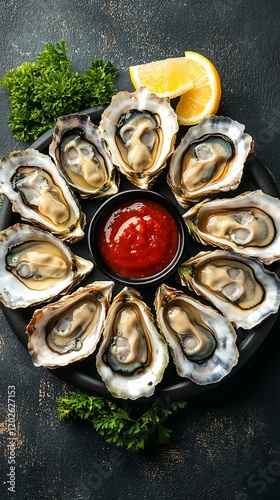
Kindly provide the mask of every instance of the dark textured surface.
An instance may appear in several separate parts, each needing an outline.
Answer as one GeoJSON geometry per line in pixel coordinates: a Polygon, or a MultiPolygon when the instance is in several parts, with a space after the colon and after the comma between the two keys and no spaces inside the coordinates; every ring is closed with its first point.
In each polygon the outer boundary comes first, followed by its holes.
{"type": "MultiPolygon", "coordinates": [[[[89,425],[78,421],[60,422],[57,416],[56,397],[71,393],[71,388],[47,371],[33,366],[29,356],[17,339],[1,313],[0,320],[1,438],[1,498],[73,500],[157,498],[227,500],[279,499],[280,495],[280,397],[279,392],[280,362],[279,319],[262,347],[236,376],[215,390],[190,400],[187,408],[166,423],[173,429],[171,444],[136,454],[106,444],[89,425]],[[16,493],[9,495],[7,481],[9,450],[8,443],[8,386],[15,386],[16,416],[16,493]]],[[[280,94],[279,90],[280,58],[280,5],[278,0],[255,1],[247,0],[218,0],[212,3],[203,0],[137,1],[81,1],[49,0],[44,2],[20,1],[1,2],[0,31],[1,43],[0,78],[11,68],[19,65],[26,60],[33,60],[46,42],[55,42],[65,39],[74,68],[81,71],[89,66],[93,58],[109,58],[119,69],[118,88],[132,89],[127,70],[129,65],[182,54],[187,50],[193,50],[208,56],[219,70],[222,79],[223,95],[219,112],[242,122],[255,141],[255,152],[280,187],[280,94]]],[[[1,125],[0,140],[0,157],[26,145],[14,140],[6,123],[9,108],[5,88],[0,88],[1,125]]]]}

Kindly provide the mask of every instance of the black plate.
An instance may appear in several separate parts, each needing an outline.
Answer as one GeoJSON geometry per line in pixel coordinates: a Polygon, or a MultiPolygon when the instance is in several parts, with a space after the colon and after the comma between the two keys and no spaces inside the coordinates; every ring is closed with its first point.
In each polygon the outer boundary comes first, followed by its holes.
{"type": "MultiPolygon", "coordinates": [[[[95,353],[84,360],[73,363],[66,367],[51,370],[53,374],[74,387],[90,394],[111,397],[95,368],[95,353]]],[[[178,376],[171,357],[162,381],[157,387],[154,395],[149,400],[160,398],[164,399],[168,398],[173,399],[198,395],[207,390],[213,389],[214,384],[206,386],[199,386],[192,382],[178,376]]],[[[222,197],[232,197],[248,190],[262,189],[266,193],[279,198],[279,192],[276,185],[267,170],[254,155],[250,155],[246,163],[241,184],[237,190],[222,195],[222,197]]],[[[275,313],[261,324],[249,331],[237,330],[238,339],[237,343],[240,354],[238,363],[227,377],[222,380],[219,384],[235,374],[252,356],[268,336],[277,316],[275,313]]],[[[5,316],[14,332],[23,345],[27,349],[27,336],[25,332],[25,328],[31,317],[35,308],[13,310],[6,308],[1,304],[5,316]]],[[[12,213],[10,201],[5,197],[1,211],[0,231],[20,220],[20,215],[12,213]]],[[[171,191],[166,182],[166,170],[163,170],[152,189],[170,199],[178,208],[182,215],[185,211],[177,203],[171,191]]],[[[103,202],[99,200],[83,200],[77,196],[89,223],[93,214],[103,202]]],[[[48,155],[48,149],[52,136],[53,130],[51,129],[30,146],[48,155]]],[[[139,286],[138,288],[144,299],[154,313],[153,304],[156,286],[139,286]]],[[[87,245],[87,233],[82,241],[71,245],[71,249],[78,255],[90,260],[90,255],[87,245]]],[[[83,286],[95,280],[108,280],[95,266],[91,273],[85,278],[80,286],[83,286]]],[[[207,248],[190,240],[185,259],[207,248]]],[[[93,122],[98,124],[104,107],[98,107],[83,112],[89,114],[93,122]]],[[[166,280],[166,284],[176,288],[183,289],[176,279],[176,272],[166,280]]],[[[121,175],[120,191],[134,189],[134,186],[121,175]]],[[[276,264],[269,267],[280,276],[280,265],[276,264]]],[[[123,285],[116,284],[113,291],[113,297],[122,289],[123,285]]],[[[178,140],[187,131],[182,128],[178,140]]],[[[186,289],[186,293],[191,293],[186,289]]]]}

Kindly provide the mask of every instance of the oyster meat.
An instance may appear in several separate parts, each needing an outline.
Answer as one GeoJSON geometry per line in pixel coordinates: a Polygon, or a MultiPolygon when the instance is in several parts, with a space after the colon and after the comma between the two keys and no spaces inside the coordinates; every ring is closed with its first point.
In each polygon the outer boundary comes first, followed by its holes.
{"type": "Polygon", "coordinates": [[[245,162],[249,154],[253,149],[253,141],[251,136],[244,132],[244,125],[227,117],[212,115],[205,118],[197,125],[190,128],[172,155],[167,181],[176,199],[181,206],[186,207],[192,202],[198,201],[211,193],[236,189],[241,181],[245,162]]]}
{"type": "Polygon", "coordinates": [[[157,330],[149,308],[142,300],[140,293],[131,287],[125,287],[114,299],[109,309],[104,327],[102,343],[96,357],[97,370],[107,388],[114,397],[133,400],[142,397],[149,397],[154,393],[155,387],[161,380],[168,361],[168,351],[166,343],[157,330]]]}
{"type": "Polygon", "coordinates": [[[85,358],[94,352],[101,336],[114,284],[113,282],[104,282],[100,281],[91,283],[85,287],[79,289],[70,295],[66,295],[59,300],[35,311],[26,329],[28,336],[28,349],[35,366],[43,366],[51,369],[66,365],[85,358]]]}
{"type": "Polygon", "coordinates": [[[85,114],[72,114],[59,117],[56,124],[52,141],[49,147],[49,153],[58,168],[72,189],[78,191],[83,198],[100,198],[106,196],[112,195],[118,192],[119,180],[118,172],[114,165],[101,137],[98,127],[92,123],[89,116],[85,114]]]}
{"type": "Polygon", "coordinates": [[[53,299],[60,295],[69,291],[85,277],[93,268],[92,262],[75,255],[61,240],[50,233],[26,224],[16,224],[0,232],[0,299],[7,308],[23,308],[53,299]]]}
{"type": "Polygon", "coordinates": [[[265,193],[260,190],[250,192],[246,192],[233,198],[225,199],[205,200],[191,208],[187,213],[182,216],[192,237],[199,242],[205,245],[210,244],[222,248],[229,249],[239,254],[254,257],[266,264],[270,264],[280,259],[280,200],[265,193]]]}
{"type": "Polygon", "coordinates": [[[264,319],[278,311],[280,303],[280,281],[276,274],[266,269],[261,262],[255,259],[242,256],[229,251],[221,250],[216,250],[212,252],[201,252],[179,266],[178,270],[181,284],[187,285],[189,289],[204,297],[222,312],[224,316],[236,326],[248,330],[261,323],[264,319]]]}
{"type": "Polygon", "coordinates": [[[82,212],[78,203],[72,192],[62,176],[60,175],[50,157],[41,153],[33,148],[21,151],[16,151],[1,159],[0,164],[0,192],[6,195],[10,200],[12,204],[12,210],[19,213],[23,219],[51,232],[62,239],[69,242],[74,242],[79,240],[84,237],[85,216],[82,212]]]}
{"type": "Polygon", "coordinates": [[[170,104],[168,98],[159,98],[145,87],[141,87],[133,93],[122,91],[113,96],[111,103],[103,113],[99,127],[102,135],[105,140],[114,162],[122,173],[128,178],[130,182],[143,189],[150,188],[166,164],[167,160],[174,150],[174,145],[178,128],[177,116],[170,104]]]}
{"type": "Polygon", "coordinates": [[[163,284],[156,290],[155,305],[157,316],[157,323],[169,346],[177,371],[180,376],[188,378],[197,384],[204,385],[218,382],[228,375],[232,369],[237,364],[239,353],[236,344],[236,333],[231,323],[219,313],[210,307],[203,304],[180,291],[163,284]]]}

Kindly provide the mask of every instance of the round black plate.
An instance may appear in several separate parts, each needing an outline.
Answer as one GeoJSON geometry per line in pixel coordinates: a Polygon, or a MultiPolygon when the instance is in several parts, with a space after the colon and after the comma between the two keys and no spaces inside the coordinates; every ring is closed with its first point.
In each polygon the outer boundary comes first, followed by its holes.
{"type": "MultiPolygon", "coordinates": [[[[101,396],[111,397],[95,368],[95,353],[84,360],[73,363],[65,367],[52,370],[53,374],[74,387],[90,394],[101,396]]],[[[179,377],[176,371],[171,356],[170,361],[161,382],[157,387],[154,395],[149,400],[169,398],[173,399],[198,395],[207,390],[213,389],[214,384],[206,386],[199,386],[189,380],[179,377]]],[[[233,197],[245,191],[259,189],[275,197],[279,197],[279,192],[276,185],[267,170],[255,156],[251,154],[246,163],[242,180],[238,189],[222,195],[222,197],[233,197]]],[[[238,339],[237,343],[240,354],[238,363],[227,377],[220,383],[232,376],[247,362],[267,337],[276,319],[277,314],[271,316],[258,326],[248,331],[237,330],[238,339]]],[[[31,318],[35,308],[13,310],[6,308],[1,304],[5,316],[14,332],[23,345],[27,349],[27,336],[25,332],[26,326],[31,318]]],[[[0,231],[21,220],[19,214],[14,214],[11,209],[11,205],[8,199],[4,198],[1,212],[0,231]]],[[[166,168],[159,176],[152,189],[170,199],[178,208],[182,215],[186,210],[179,206],[166,182],[166,168]]],[[[88,223],[92,216],[102,203],[102,200],[83,200],[77,195],[83,211],[86,215],[88,223]]],[[[46,133],[30,146],[41,152],[47,154],[53,131],[53,129],[46,133]]],[[[154,312],[153,305],[156,288],[155,286],[139,286],[138,288],[144,300],[154,312]]],[[[90,255],[87,244],[87,233],[82,241],[71,245],[71,249],[78,255],[90,260],[90,255]]],[[[95,266],[93,270],[82,282],[81,286],[97,280],[108,280],[95,266]]],[[[190,240],[184,260],[207,248],[190,240]]],[[[84,111],[89,114],[93,122],[98,124],[104,107],[99,107],[84,111]]],[[[164,283],[175,288],[184,289],[177,280],[175,271],[164,283]]],[[[121,175],[120,191],[135,189],[133,185],[121,175]]],[[[113,290],[113,296],[120,292],[124,285],[116,284],[113,290]]],[[[276,264],[270,267],[280,276],[280,265],[276,264]]],[[[177,140],[187,131],[182,128],[177,140]]],[[[186,293],[191,293],[186,289],[186,293]]]]}

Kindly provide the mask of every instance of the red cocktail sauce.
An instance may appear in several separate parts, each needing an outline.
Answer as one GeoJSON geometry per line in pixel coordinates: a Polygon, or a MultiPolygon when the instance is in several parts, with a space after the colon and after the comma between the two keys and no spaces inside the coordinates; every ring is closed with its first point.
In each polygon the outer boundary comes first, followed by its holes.
{"type": "Polygon", "coordinates": [[[153,201],[140,199],[138,200],[130,200],[115,207],[106,215],[100,226],[98,236],[98,248],[101,255],[106,264],[115,272],[124,277],[131,278],[144,278],[157,274],[168,266],[174,258],[178,247],[179,239],[179,235],[177,225],[172,215],[161,205],[153,201]]]}

